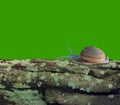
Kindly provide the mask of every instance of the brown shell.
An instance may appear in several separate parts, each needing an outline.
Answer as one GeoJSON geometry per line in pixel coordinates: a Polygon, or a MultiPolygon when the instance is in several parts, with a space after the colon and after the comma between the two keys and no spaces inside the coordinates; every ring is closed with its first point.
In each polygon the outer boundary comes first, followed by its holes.
{"type": "Polygon", "coordinates": [[[102,63],[104,61],[105,57],[105,55],[103,51],[98,48],[97,48],[93,46],[89,46],[87,47],[86,47],[82,50],[80,54],[81,60],[86,62],[89,63],[102,63]]]}

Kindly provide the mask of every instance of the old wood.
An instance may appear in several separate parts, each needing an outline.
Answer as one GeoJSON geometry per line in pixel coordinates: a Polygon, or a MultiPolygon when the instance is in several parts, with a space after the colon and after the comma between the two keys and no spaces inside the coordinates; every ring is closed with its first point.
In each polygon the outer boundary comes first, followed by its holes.
{"type": "Polygon", "coordinates": [[[110,60],[109,64],[90,64],[79,62],[74,62],[70,60],[47,60],[35,59],[29,60],[31,59],[28,59],[24,60],[0,60],[0,105],[56,105],[54,104],[63,105],[120,105],[120,61],[110,60]]]}

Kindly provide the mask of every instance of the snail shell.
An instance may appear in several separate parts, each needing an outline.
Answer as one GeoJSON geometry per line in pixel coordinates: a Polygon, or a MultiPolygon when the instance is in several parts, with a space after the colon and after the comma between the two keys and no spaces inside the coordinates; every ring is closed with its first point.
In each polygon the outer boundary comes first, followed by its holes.
{"type": "Polygon", "coordinates": [[[108,61],[105,56],[104,52],[98,48],[97,48],[93,46],[89,46],[87,47],[86,47],[81,51],[80,56],[80,60],[87,63],[108,63],[108,61]]]}

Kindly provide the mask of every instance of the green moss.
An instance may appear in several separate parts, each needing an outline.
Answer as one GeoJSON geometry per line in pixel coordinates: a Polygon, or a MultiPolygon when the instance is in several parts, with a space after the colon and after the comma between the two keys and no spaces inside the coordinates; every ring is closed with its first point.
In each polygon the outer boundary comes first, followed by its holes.
{"type": "Polygon", "coordinates": [[[20,83],[14,83],[13,86],[15,88],[31,88],[29,87],[31,86],[27,85],[20,83]]]}
{"type": "Polygon", "coordinates": [[[87,105],[91,105],[91,103],[87,103],[87,105]]]}
{"type": "Polygon", "coordinates": [[[59,82],[59,78],[58,73],[52,73],[51,76],[56,84],[56,86],[60,86],[61,85],[57,82],[59,82]]]}
{"type": "Polygon", "coordinates": [[[0,78],[4,76],[4,74],[0,74],[0,78]]]}
{"type": "Polygon", "coordinates": [[[23,78],[19,77],[17,79],[18,81],[22,81],[20,80],[23,78]]]}
{"type": "Polygon", "coordinates": [[[113,86],[113,84],[109,83],[108,86],[108,88],[112,88],[113,86]]]}
{"type": "Polygon", "coordinates": [[[80,69],[88,70],[88,66],[80,65],[80,69]]]}
{"type": "Polygon", "coordinates": [[[23,66],[27,66],[32,65],[34,64],[30,64],[29,61],[31,60],[21,60],[20,64],[23,66]]]}
{"type": "Polygon", "coordinates": [[[71,89],[75,89],[76,85],[76,83],[72,81],[68,81],[68,86],[71,87],[73,88],[71,89]]]}
{"type": "Polygon", "coordinates": [[[91,88],[89,87],[88,88],[87,86],[86,91],[88,94],[91,90],[91,88]]]}
{"type": "Polygon", "coordinates": [[[0,89],[4,89],[6,87],[4,85],[0,84],[0,89]]]}
{"type": "Polygon", "coordinates": [[[26,70],[29,71],[35,71],[35,72],[40,70],[36,67],[34,67],[30,65],[28,65],[27,67],[26,65],[26,70]]]}
{"type": "Polygon", "coordinates": [[[44,67],[46,66],[46,63],[40,63],[42,64],[39,66],[44,67]]]}
{"type": "Polygon", "coordinates": [[[52,73],[51,76],[57,83],[58,81],[58,73],[52,73]]]}
{"type": "Polygon", "coordinates": [[[61,75],[61,76],[58,77],[62,80],[63,78],[64,80],[64,76],[61,75]]]}
{"type": "Polygon", "coordinates": [[[65,73],[64,72],[65,76],[69,76],[71,74],[67,73],[65,73]]]}
{"type": "Polygon", "coordinates": [[[60,83],[58,82],[57,81],[56,86],[60,86],[60,83]]]}
{"type": "Polygon", "coordinates": [[[66,67],[69,63],[69,61],[67,60],[62,61],[58,60],[57,62],[56,60],[56,65],[60,67],[66,67]]]}
{"type": "Polygon", "coordinates": [[[84,75],[84,79],[90,82],[91,80],[91,76],[87,75],[84,75]]]}
{"type": "Polygon", "coordinates": [[[6,69],[8,73],[11,69],[11,68],[9,65],[6,69]]]}
{"type": "Polygon", "coordinates": [[[32,76],[31,72],[28,72],[26,75],[26,80],[28,83],[31,82],[31,74],[32,76]]]}
{"type": "Polygon", "coordinates": [[[45,76],[43,74],[40,78],[41,80],[45,80],[45,76]]]}
{"type": "Polygon", "coordinates": [[[39,88],[42,84],[42,82],[38,82],[37,85],[39,88]]]}
{"type": "Polygon", "coordinates": [[[106,74],[105,73],[105,72],[101,70],[100,73],[102,75],[106,74]]]}
{"type": "Polygon", "coordinates": [[[37,73],[32,72],[28,72],[26,75],[26,80],[28,83],[32,81],[33,78],[37,77],[37,73]]]}
{"type": "Polygon", "coordinates": [[[42,95],[37,92],[39,91],[33,90],[35,91],[29,90],[16,90],[12,91],[6,91],[6,97],[5,98],[10,101],[13,102],[17,103],[15,104],[26,105],[46,105],[46,104],[42,99],[42,95]]]}
{"type": "Polygon", "coordinates": [[[97,83],[100,83],[104,80],[102,79],[96,79],[97,81],[97,83]]]}
{"type": "Polygon", "coordinates": [[[88,75],[88,71],[90,70],[87,69],[82,70],[83,73],[87,75],[88,75]]]}
{"type": "Polygon", "coordinates": [[[108,95],[109,98],[114,98],[114,95],[108,95]]]}

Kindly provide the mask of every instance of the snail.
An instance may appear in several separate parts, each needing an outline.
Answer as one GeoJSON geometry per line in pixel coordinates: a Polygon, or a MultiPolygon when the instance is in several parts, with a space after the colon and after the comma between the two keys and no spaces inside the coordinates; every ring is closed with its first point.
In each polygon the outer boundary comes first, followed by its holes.
{"type": "Polygon", "coordinates": [[[94,64],[102,64],[109,63],[109,59],[106,57],[104,52],[100,49],[96,47],[92,46],[87,46],[89,47],[86,47],[81,51],[79,57],[78,55],[74,55],[71,49],[68,47],[69,53],[70,51],[70,56],[66,56],[64,57],[69,57],[70,59],[74,61],[87,63],[94,64]]]}

